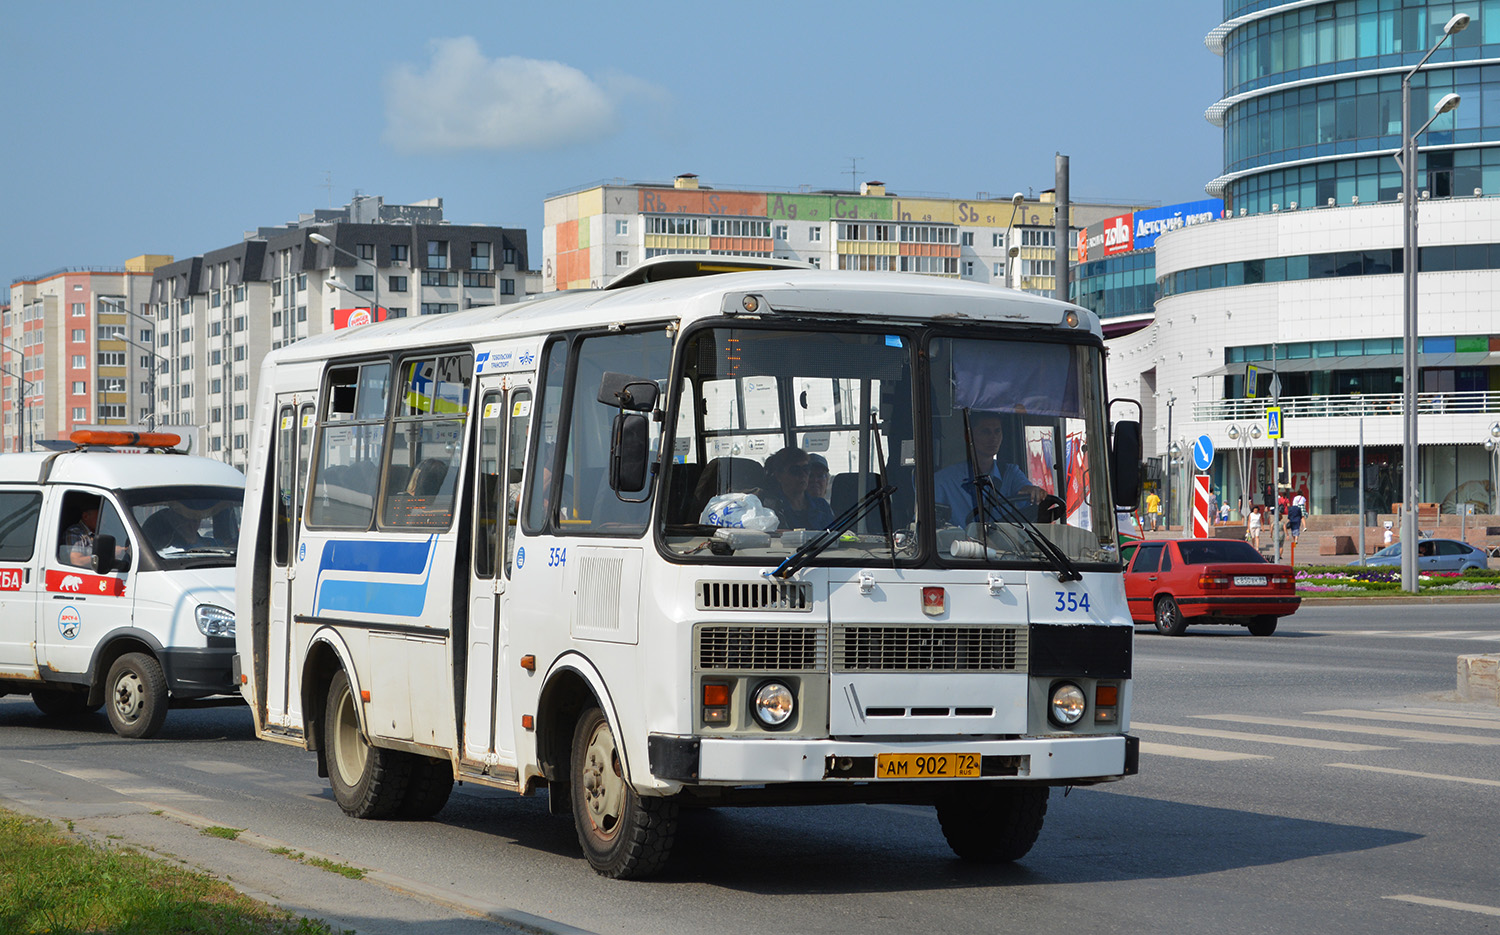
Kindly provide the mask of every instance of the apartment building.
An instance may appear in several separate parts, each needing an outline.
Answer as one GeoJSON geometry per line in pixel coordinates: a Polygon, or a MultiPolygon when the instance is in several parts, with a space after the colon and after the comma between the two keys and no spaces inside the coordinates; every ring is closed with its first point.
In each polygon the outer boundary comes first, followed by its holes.
{"type": "MultiPolygon", "coordinates": [[[[908,272],[1005,285],[1050,296],[1056,285],[1055,201],[1050,191],[1016,204],[1010,196],[995,198],[984,192],[971,199],[900,195],[876,180],[862,184],[858,192],[719,189],[702,185],[696,175],[682,174],[670,184],[613,182],[593,185],[549,197],[544,202],[542,291],[604,287],[641,260],[668,254],[762,256],[801,260],[820,268],[908,272]]],[[[1072,203],[1068,222],[1073,232],[1138,206],[1072,203]]]]}
{"type": "Polygon", "coordinates": [[[64,438],[78,427],[88,425],[131,425],[147,418],[153,369],[154,324],[144,316],[155,270],[173,258],[151,254],[134,257],[119,268],[66,268],[14,281],[10,287],[8,307],[0,311],[0,452],[30,450],[37,440],[64,438]]]}

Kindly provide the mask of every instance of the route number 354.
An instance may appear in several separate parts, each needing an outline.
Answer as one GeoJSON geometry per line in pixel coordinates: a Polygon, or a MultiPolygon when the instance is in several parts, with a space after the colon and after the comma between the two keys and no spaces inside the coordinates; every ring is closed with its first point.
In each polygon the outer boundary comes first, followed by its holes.
{"type": "Polygon", "coordinates": [[[1056,598],[1055,611],[1071,613],[1082,612],[1088,613],[1090,609],[1088,593],[1079,594],[1075,592],[1056,591],[1055,594],[1056,598]]]}

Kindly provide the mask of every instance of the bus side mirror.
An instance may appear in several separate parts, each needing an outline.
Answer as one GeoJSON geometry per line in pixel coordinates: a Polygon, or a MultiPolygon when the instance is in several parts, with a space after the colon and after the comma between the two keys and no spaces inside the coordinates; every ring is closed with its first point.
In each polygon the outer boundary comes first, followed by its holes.
{"type": "Polygon", "coordinates": [[[622,412],[615,417],[613,425],[609,471],[609,483],[617,493],[638,492],[645,489],[648,463],[649,417],[640,413],[628,413],[622,412]]]}
{"type": "Polygon", "coordinates": [[[1120,507],[1135,508],[1140,494],[1140,473],[1142,451],[1140,423],[1135,421],[1118,421],[1114,426],[1110,455],[1111,477],[1115,504],[1120,507]]]}
{"type": "Polygon", "coordinates": [[[97,574],[107,574],[113,569],[116,555],[116,542],[115,537],[108,535],[95,535],[91,562],[92,570],[97,574]]]}
{"type": "Polygon", "coordinates": [[[649,412],[655,408],[660,389],[654,381],[615,372],[605,372],[602,376],[597,401],[605,405],[635,412],[649,412]]]}

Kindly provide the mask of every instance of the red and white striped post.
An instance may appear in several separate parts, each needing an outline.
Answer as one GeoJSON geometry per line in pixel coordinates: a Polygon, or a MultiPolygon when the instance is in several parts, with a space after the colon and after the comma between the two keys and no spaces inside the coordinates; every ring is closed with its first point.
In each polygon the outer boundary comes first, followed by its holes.
{"type": "Polygon", "coordinates": [[[1212,534],[1212,520],[1210,502],[1210,476],[1205,474],[1194,475],[1194,486],[1192,508],[1192,519],[1191,538],[1210,538],[1212,534]]]}

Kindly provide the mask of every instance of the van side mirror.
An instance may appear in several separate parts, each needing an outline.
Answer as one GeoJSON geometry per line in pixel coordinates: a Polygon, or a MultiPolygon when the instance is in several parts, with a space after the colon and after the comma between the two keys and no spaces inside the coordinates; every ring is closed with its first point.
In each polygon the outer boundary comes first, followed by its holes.
{"type": "Polygon", "coordinates": [[[622,412],[615,417],[613,426],[609,470],[609,483],[616,493],[636,493],[646,488],[649,436],[649,417],[643,414],[622,412]]]}
{"type": "Polygon", "coordinates": [[[1118,421],[1114,425],[1110,454],[1111,481],[1116,506],[1134,508],[1140,495],[1141,459],[1142,454],[1141,427],[1138,421],[1118,421]]]}
{"type": "Polygon", "coordinates": [[[605,372],[602,376],[597,401],[602,404],[636,412],[648,412],[654,409],[659,395],[659,388],[655,381],[615,372],[605,372]]]}
{"type": "Polygon", "coordinates": [[[94,539],[93,553],[91,559],[92,570],[97,574],[107,574],[114,568],[116,553],[116,542],[115,537],[108,535],[96,535],[94,539]]]}

